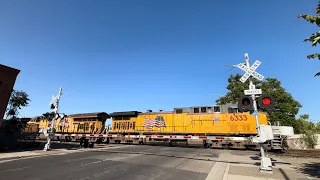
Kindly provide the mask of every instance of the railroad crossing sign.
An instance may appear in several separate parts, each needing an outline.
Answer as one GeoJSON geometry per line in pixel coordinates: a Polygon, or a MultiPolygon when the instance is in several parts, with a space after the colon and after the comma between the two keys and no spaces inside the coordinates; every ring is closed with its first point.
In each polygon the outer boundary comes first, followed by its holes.
{"type": "Polygon", "coordinates": [[[244,64],[239,64],[235,66],[242,70],[246,72],[245,73],[241,78],[240,81],[243,83],[245,83],[250,76],[252,76],[261,81],[264,79],[264,76],[260,74],[255,71],[261,64],[261,62],[257,60],[256,60],[254,64],[249,68],[244,64]]]}
{"type": "Polygon", "coordinates": [[[244,90],[244,94],[247,95],[257,95],[262,94],[262,89],[257,89],[256,90],[255,85],[250,85],[249,88],[249,90],[244,90]]]}
{"type": "Polygon", "coordinates": [[[257,95],[262,94],[262,90],[260,89],[251,89],[247,90],[244,90],[244,94],[247,95],[257,95]]]}

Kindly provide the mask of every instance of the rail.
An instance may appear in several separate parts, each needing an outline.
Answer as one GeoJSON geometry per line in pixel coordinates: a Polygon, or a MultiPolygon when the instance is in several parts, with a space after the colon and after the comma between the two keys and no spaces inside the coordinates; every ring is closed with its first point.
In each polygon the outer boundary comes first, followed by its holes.
{"type": "Polygon", "coordinates": [[[320,150],[316,149],[289,149],[287,150],[286,150],[279,155],[284,156],[297,157],[304,158],[302,157],[309,158],[320,158],[320,150]]]}

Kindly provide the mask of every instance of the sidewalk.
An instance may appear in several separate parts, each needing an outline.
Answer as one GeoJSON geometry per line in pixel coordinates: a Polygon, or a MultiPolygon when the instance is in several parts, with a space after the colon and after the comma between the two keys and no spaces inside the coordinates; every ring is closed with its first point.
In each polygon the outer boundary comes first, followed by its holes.
{"type": "Polygon", "coordinates": [[[271,157],[272,162],[273,166],[273,174],[267,173],[263,173],[259,171],[260,161],[259,157],[254,156],[242,155],[236,155],[228,153],[223,153],[225,154],[221,154],[218,160],[212,168],[207,177],[206,180],[297,180],[318,179],[316,178],[308,177],[304,174],[298,172],[296,167],[282,160],[278,157],[271,157]]]}

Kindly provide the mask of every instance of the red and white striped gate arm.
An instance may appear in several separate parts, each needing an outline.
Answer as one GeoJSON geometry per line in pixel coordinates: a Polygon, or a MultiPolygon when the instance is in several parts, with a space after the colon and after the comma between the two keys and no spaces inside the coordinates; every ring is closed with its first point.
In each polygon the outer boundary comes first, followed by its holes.
{"type": "MultiPolygon", "coordinates": [[[[242,141],[249,140],[249,138],[245,137],[233,137],[213,136],[207,136],[189,135],[185,136],[181,135],[132,135],[128,134],[130,135],[125,135],[125,138],[143,138],[162,139],[174,139],[179,140],[183,139],[202,140],[221,140],[238,141],[242,141]]],[[[55,134],[55,136],[60,137],[93,137],[102,138],[113,137],[111,138],[121,137],[121,135],[111,134],[55,134]]]]}

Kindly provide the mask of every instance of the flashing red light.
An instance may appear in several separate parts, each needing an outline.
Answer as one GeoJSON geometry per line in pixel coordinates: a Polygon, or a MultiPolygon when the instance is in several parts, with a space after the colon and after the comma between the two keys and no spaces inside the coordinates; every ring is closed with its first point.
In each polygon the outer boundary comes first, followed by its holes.
{"type": "Polygon", "coordinates": [[[268,97],[266,97],[262,99],[262,104],[265,105],[270,105],[271,103],[271,99],[268,97]]]}
{"type": "Polygon", "coordinates": [[[258,104],[259,108],[260,108],[266,111],[270,110],[275,108],[275,104],[276,102],[273,96],[266,94],[264,94],[258,98],[258,104]]]}

